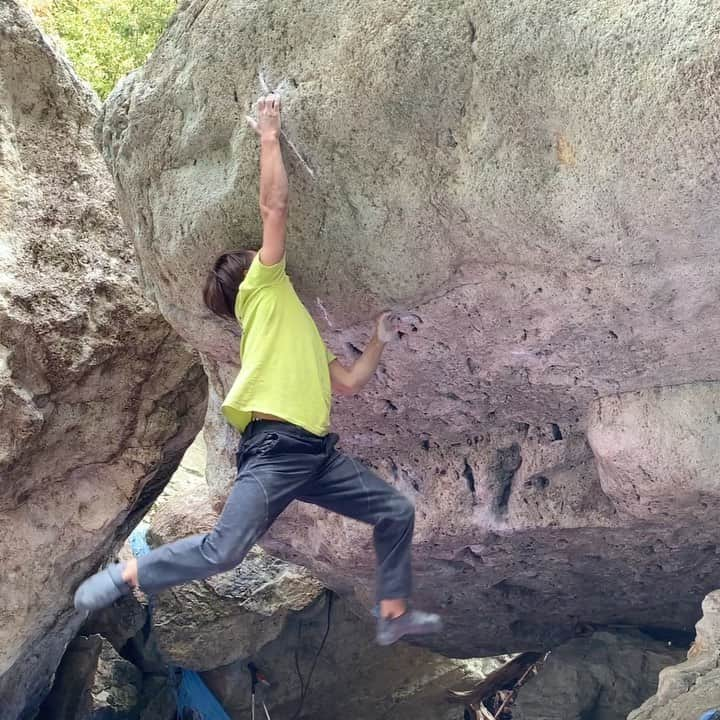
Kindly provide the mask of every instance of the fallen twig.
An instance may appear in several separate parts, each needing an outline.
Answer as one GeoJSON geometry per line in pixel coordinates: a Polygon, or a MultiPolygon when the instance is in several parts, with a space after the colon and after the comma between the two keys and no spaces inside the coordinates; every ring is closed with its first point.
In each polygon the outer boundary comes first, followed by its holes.
{"type": "Polygon", "coordinates": [[[495,714],[492,720],[499,720],[504,709],[515,696],[517,691],[527,677],[534,669],[539,661],[528,667],[524,674],[520,678],[504,700],[495,714]]]}
{"type": "Polygon", "coordinates": [[[448,690],[447,697],[449,702],[467,704],[482,702],[500,690],[511,690],[528,669],[532,667],[543,658],[543,653],[529,652],[520,655],[491,673],[470,690],[462,691],[448,690]]]}
{"type": "Polygon", "coordinates": [[[470,707],[477,712],[479,716],[478,720],[494,720],[494,716],[490,713],[482,702],[477,709],[473,706],[470,707]]]}

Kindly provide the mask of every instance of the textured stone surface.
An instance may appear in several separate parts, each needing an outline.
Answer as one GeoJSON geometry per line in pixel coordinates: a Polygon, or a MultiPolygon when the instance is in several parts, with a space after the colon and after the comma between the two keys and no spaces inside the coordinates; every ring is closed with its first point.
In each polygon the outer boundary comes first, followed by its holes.
{"type": "MultiPolygon", "coordinates": [[[[271,557],[256,546],[240,566],[231,571],[162,592],[154,600],[153,623],[155,640],[160,650],[169,662],[187,668],[202,670],[212,669],[247,656],[276,638],[285,625],[288,614],[306,608],[323,593],[323,586],[304,569],[271,557]]],[[[207,485],[203,475],[192,469],[202,467],[202,443],[200,437],[186,454],[185,459],[153,509],[148,536],[151,545],[161,544],[188,535],[209,530],[217,518],[211,508],[207,485]]]]}
{"type": "Polygon", "coordinates": [[[625,717],[630,710],[656,690],[658,671],[674,663],[683,655],[682,651],[669,648],[667,644],[639,634],[623,634],[600,632],[586,638],[576,638],[553,650],[539,673],[523,686],[512,709],[512,720],[617,720],[625,717]]]}
{"type": "Polygon", "coordinates": [[[133,717],[141,697],[143,680],[141,671],[131,663],[119,656],[109,642],[104,641],[100,655],[91,691],[93,708],[89,718],[118,717],[133,717]]]}
{"type": "Polygon", "coordinates": [[[92,710],[93,700],[91,692],[98,663],[104,640],[98,635],[87,636],[78,635],[69,644],[55,673],[52,689],[43,702],[37,720],[80,720],[88,717],[92,710]]]}
{"type": "Polygon", "coordinates": [[[705,712],[712,709],[720,710],[720,591],[714,591],[707,596],[702,604],[703,616],[696,626],[696,638],[685,662],[665,669],[660,673],[657,693],[643,704],[640,708],[629,714],[628,720],[696,720],[705,712]]]}
{"type": "Polygon", "coordinates": [[[68,64],[48,45],[26,13],[14,2],[5,0],[0,5],[0,543],[0,718],[15,718],[33,710],[82,618],[71,610],[73,591],[81,579],[99,566],[147,508],[167,480],[202,421],[205,403],[205,379],[195,356],[141,293],[132,246],[119,225],[112,183],[93,143],[92,128],[98,104],[75,76],[68,64]]]}
{"type": "Polygon", "coordinates": [[[273,720],[289,720],[295,716],[299,704],[300,684],[295,663],[296,657],[305,683],[316,656],[317,661],[300,717],[309,720],[332,720],[348,716],[356,720],[463,720],[462,705],[450,705],[446,700],[446,690],[470,688],[491,671],[502,664],[503,660],[492,658],[477,660],[450,660],[424,649],[400,643],[384,649],[373,643],[374,624],[368,616],[358,617],[342,599],[335,598],[330,609],[330,628],[323,650],[317,654],[328,627],[327,599],[314,605],[301,613],[292,615],[278,638],[264,647],[259,647],[251,657],[201,675],[233,718],[243,720],[249,716],[247,661],[251,658],[272,682],[272,689],[263,692],[273,720]]]}
{"type": "Polygon", "coordinates": [[[684,517],[693,523],[700,521],[700,533],[710,506],[716,507],[720,489],[720,455],[717,448],[720,435],[720,394],[718,383],[696,383],[668,388],[657,388],[599,400],[592,406],[588,422],[588,439],[596,459],[602,489],[620,511],[639,519],[653,521],[684,517]]]}
{"type": "MultiPolygon", "coordinates": [[[[139,592],[125,596],[108,608],[90,614],[80,630],[80,634],[98,634],[107,639],[117,652],[137,666],[146,675],[165,675],[168,671],[168,667],[158,648],[151,630],[151,615],[148,598],[139,592]]],[[[118,554],[119,561],[125,561],[134,556],[126,543],[118,554]]]]}
{"type": "MultiPolygon", "coordinates": [[[[232,477],[232,435],[213,413],[236,368],[238,329],[213,319],[202,306],[200,289],[213,255],[225,248],[259,242],[257,144],[242,120],[259,90],[259,67],[273,86],[285,78],[286,131],[315,170],[315,180],[288,154],[292,202],[288,236],[290,273],[331,347],[349,360],[368,337],[370,315],[388,304],[410,307],[423,318],[386,356],[375,382],[362,398],[337,401],[334,424],[348,449],[362,456],[417,503],[417,600],[447,613],[449,632],[437,645],[448,653],[482,655],[543,646],[569,638],[577,624],[634,623],[689,627],[697,620],[700,599],[714,587],[720,567],[716,534],[719,489],[711,451],[693,452],[717,444],[720,427],[709,422],[718,406],[718,251],[718,3],[607,4],[538,0],[449,3],[396,1],[329,5],[316,0],[220,3],[184,2],[145,68],[125,79],[107,101],[97,133],[116,181],[120,210],[137,247],[146,286],[173,327],[201,351],[211,383],[210,480],[218,502],[232,477]],[[643,397],[652,423],[633,425],[638,389],[682,387],[643,397]],[[617,432],[637,458],[608,446],[617,432]],[[605,397],[616,394],[617,413],[605,416],[605,397]],[[672,421],[684,396],[683,428],[672,421]],[[586,441],[587,422],[599,465],[586,441]]],[[[287,511],[264,542],[273,552],[310,567],[329,585],[370,605],[374,580],[369,530],[304,507],[287,511]]]]}
{"type": "MultiPolygon", "coordinates": [[[[135,595],[129,595],[104,610],[91,614],[83,625],[78,636],[71,641],[55,674],[52,690],[44,700],[37,720],[110,720],[115,717],[129,720],[173,720],[176,713],[176,698],[174,674],[160,655],[150,623],[147,603],[139,601],[135,595]]],[[[127,549],[126,543],[119,555],[124,556],[127,549]]]]}
{"type": "Polygon", "coordinates": [[[80,635],[100,635],[109,641],[116,650],[120,651],[127,642],[141,631],[148,618],[148,608],[146,604],[139,602],[135,595],[130,594],[123,597],[111,606],[92,613],[88,616],[80,630],[80,635]]]}

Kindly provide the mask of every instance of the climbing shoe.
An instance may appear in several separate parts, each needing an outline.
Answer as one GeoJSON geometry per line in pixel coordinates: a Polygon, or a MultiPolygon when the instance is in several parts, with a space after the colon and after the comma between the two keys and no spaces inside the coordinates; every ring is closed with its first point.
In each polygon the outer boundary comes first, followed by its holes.
{"type": "Polygon", "coordinates": [[[75,609],[89,611],[97,610],[109,606],[124,595],[129,594],[131,590],[130,586],[123,580],[121,574],[122,568],[121,564],[116,563],[91,576],[82,583],[75,592],[74,601],[75,609]]]}
{"type": "Polygon", "coordinates": [[[393,619],[383,618],[378,619],[376,638],[379,645],[386,646],[394,643],[404,636],[413,635],[422,635],[438,633],[442,630],[442,622],[439,615],[415,610],[408,610],[402,615],[393,619]]]}

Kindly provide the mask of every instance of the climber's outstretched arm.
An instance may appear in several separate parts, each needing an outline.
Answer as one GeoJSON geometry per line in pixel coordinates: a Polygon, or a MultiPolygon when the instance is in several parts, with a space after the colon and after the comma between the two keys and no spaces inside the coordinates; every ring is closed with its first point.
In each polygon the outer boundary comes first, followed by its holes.
{"type": "Polygon", "coordinates": [[[329,366],[333,390],[339,395],[352,395],[360,391],[374,375],[386,344],[397,337],[398,320],[391,312],[385,312],[378,319],[375,333],[363,352],[349,369],[344,366],[336,359],[329,366]]]}
{"type": "Polygon", "coordinates": [[[273,265],[281,261],[285,253],[285,239],[288,208],[288,180],[282,157],[280,145],[280,98],[276,94],[259,98],[257,105],[257,121],[247,117],[248,122],[258,135],[260,140],[260,208],[263,225],[263,238],[260,259],[263,265],[273,265]]]}

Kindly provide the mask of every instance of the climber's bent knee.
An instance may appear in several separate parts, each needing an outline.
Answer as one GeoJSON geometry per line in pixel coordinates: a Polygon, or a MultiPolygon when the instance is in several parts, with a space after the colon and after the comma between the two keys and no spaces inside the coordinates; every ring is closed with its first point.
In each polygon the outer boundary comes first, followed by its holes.
{"type": "Polygon", "coordinates": [[[254,543],[258,533],[254,531],[246,533],[244,538],[227,538],[220,536],[213,532],[206,535],[199,547],[199,551],[213,569],[213,572],[223,572],[231,569],[241,563],[254,543]]]}
{"type": "Polygon", "coordinates": [[[394,518],[399,522],[406,524],[414,524],[415,514],[415,506],[404,496],[399,494],[397,498],[393,503],[392,513],[394,518]]]}

